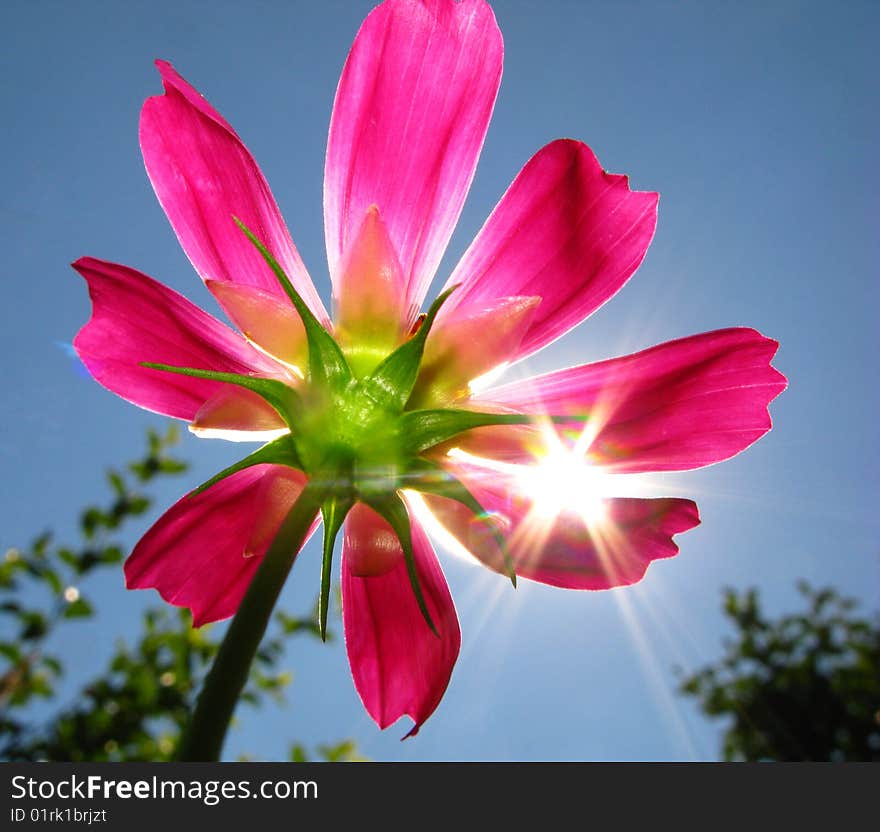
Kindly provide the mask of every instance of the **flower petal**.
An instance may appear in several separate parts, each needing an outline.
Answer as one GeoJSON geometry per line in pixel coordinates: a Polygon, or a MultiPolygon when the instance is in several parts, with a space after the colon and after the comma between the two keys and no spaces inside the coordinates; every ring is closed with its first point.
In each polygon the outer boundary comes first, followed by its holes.
{"type": "Polygon", "coordinates": [[[340,269],[340,275],[334,286],[335,334],[356,374],[362,376],[370,372],[401,343],[410,326],[407,318],[406,301],[406,286],[398,259],[378,209],[373,205],[367,212],[356,237],[348,249],[340,269]]]}
{"type": "Polygon", "coordinates": [[[130,589],[155,588],[168,603],[191,608],[194,626],[229,617],[235,613],[252,577],[286,515],[305,486],[306,478],[299,472],[284,466],[263,464],[237,472],[201,493],[186,496],[165,512],[138,543],[125,565],[126,586],[130,589]]]}
{"type": "Polygon", "coordinates": [[[414,734],[437,707],[448,684],[460,647],[460,631],[454,605],[435,554],[424,532],[416,522],[412,524],[414,554],[421,587],[432,619],[440,634],[439,638],[431,632],[418,606],[401,552],[393,569],[379,576],[357,577],[352,570],[352,541],[362,535],[372,538],[381,519],[364,512],[350,514],[346,521],[342,574],[343,613],[346,647],[356,688],[367,710],[380,727],[384,729],[406,713],[416,722],[409,735],[414,734]]]}
{"type": "MultiPolygon", "coordinates": [[[[112,392],[148,410],[191,421],[207,401],[230,387],[222,382],[186,377],[143,367],[143,361],[218,371],[258,375],[289,380],[281,366],[252,347],[242,338],[179,294],[134,269],[93,258],[81,258],[72,265],[87,281],[93,305],[92,317],[75,338],[74,345],[77,353],[95,379],[112,392]]],[[[252,392],[241,389],[241,406],[254,405],[252,392]]],[[[240,418],[236,427],[242,428],[240,418]]]]}
{"type": "Polygon", "coordinates": [[[488,517],[477,518],[461,504],[440,497],[426,497],[426,502],[440,522],[470,553],[497,572],[506,574],[503,556],[488,526],[491,521],[505,536],[517,576],[563,588],[597,590],[632,584],[640,580],[653,560],[674,556],[679,551],[671,536],[695,527],[700,522],[696,504],[690,500],[675,498],[644,499],[616,497],[602,500],[600,513],[587,516],[573,510],[565,510],[550,516],[534,510],[534,504],[521,490],[513,479],[500,476],[497,471],[479,473],[471,466],[456,466],[456,473],[489,513],[488,517]]]}
{"type": "Polygon", "coordinates": [[[416,386],[410,400],[409,408],[432,407],[469,397],[473,388],[472,383],[493,371],[502,370],[518,346],[532,319],[541,300],[538,296],[501,298],[484,308],[469,307],[466,312],[447,319],[441,324],[433,328],[428,336],[416,386]]]}
{"type": "Polygon", "coordinates": [[[444,252],[471,183],[500,82],[503,50],[502,40],[490,7],[482,0],[389,0],[373,10],[360,28],[343,70],[335,98],[326,158],[324,196],[326,239],[331,278],[338,282],[342,258],[371,204],[379,207],[404,271],[410,318],[414,318],[444,252]]]}
{"type": "Polygon", "coordinates": [[[202,278],[253,286],[277,297],[285,306],[290,303],[264,259],[235,224],[233,217],[237,217],[263,242],[285,270],[294,286],[322,323],[329,321],[325,309],[294,245],[270,189],[254,159],[228,123],[167,61],[156,61],[166,93],[146,99],[140,118],[140,142],[148,175],[185,252],[202,278]]]}
{"type": "Polygon", "coordinates": [[[392,570],[403,557],[403,551],[396,535],[388,523],[374,511],[362,503],[356,503],[346,517],[344,537],[344,547],[347,567],[353,577],[372,577],[386,574],[392,570]]]}
{"type": "MultiPolygon", "coordinates": [[[[772,427],[767,405],[786,387],[785,377],[769,364],[779,344],[750,328],[727,328],[668,342],[632,355],[550,373],[484,392],[485,400],[523,412],[573,417],[590,441],[587,452],[591,462],[615,473],[693,469],[731,458],[761,437],[772,427]]],[[[536,433],[527,429],[485,428],[463,438],[462,447],[474,454],[525,462],[534,458],[536,433]]]]}
{"type": "Polygon", "coordinates": [[[216,437],[234,441],[267,441],[290,431],[278,412],[261,397],[249,390],[231,385],[221,385],[225,387],[204,403],[188,426],[191,432],[203,438],[216,437]]]}
{"type": "Polygon", "coordinates": [[[658,197],[655,193],[630,191],[626,176],[605,173],[592,151],[583,143],[565,139],[546,145],[528,161],[502,198],[447,282],[447,287],[461,283],[441,312],[437,323],[457,313],[509,295],[541,296],[542,302],[511,361],[526,356],[554,340],[592,313],[621,288],[643,260],[655,229],[658,197]]]}
{"type": "Polygon", "coordinates": [[[247,339],[272,356],[302,371],[307,368],[308,349],[304,325],[298,313],[286,298],[282,301],[277,296],[251,286],[228,282],[208,280],[206,285],[235,324],[247,339]]]}

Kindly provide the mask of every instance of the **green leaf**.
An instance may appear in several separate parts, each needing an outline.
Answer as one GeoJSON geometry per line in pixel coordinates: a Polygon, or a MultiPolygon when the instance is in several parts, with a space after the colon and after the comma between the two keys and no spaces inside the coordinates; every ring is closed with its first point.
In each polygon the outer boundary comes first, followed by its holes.
{"type": "Polygon", "coordinates": [[[283,436],[263,446],[238,462],[224,469],[190,492],[190,496],[194,496],[206,490],[217,483],[233,474],[250,467],[260,464],[279,464],[299,470],[303,470],[302,466],[290,436],[283,436]]]}
{"type": "Polygon", "coordinates": [[[63,615],[67,619],[87,617],[92,616],[93,612],[91,605],[87,601],[82,598],[78,598],[77,600],[67,605],[64,610],[63,615]]]}
{"type": "Polygon", "coordinates": [[[150,498],[140,495],[134,495],[129,499],[125,505],[125,510],[120,514],[125,515],[138,515],[142,514],[150,508],[151,502],[150,498]]]}
{"type": "Polygon", "coordinates": [[[78,567],[79,559],[77,555],[70,548],[62,548],[58,550],[58,555],[60,560],[72,568],[76,569],[78,567]]]}
{"type": "MultiPolygon", "coordinates": [[[[288,635],[292,635],[304,632],[310,634],[321,636],[320,628],[316,622],[317,615],[296,617],[288,615],[282,611],[278,611],[275,615],[275,619],[279,625],[283,634],[288,635]]],[[[333,633],[327,632],[327,638],[330,639],[333,633]]]]}
{"type": "Polygon", "coordinates": [[[22,652],[13,642],[0,642],[0,655],[7,659],[13,665],[18,664],[22,659],[22,652]]]}
{"type": "Polygon", "coordinates": [[[162,439],[155,429],[149,428],[147,432],[149,449],[151,454],[158,454],[161,450],[163,442],[162,439]]]}
{"type": "Polygon", "coordinates": [[[43,637],[48,631],[49,627],[49,623],[45,616],[41,613],[36,611],[22,611],[19,615],[21,627],[19,635],[20,640],[26,641],[35,640],[43,637]]]}
{"type": "Polygon", "coordinates": [[[406,487],[420,492],[455,500],[471,510],[477,519],[482,520],[498,546],[503,556],[505,571],[513,586],[517,587],[517,579],[513,562],[505,538],[493,523],[483,519],[489,514],[468,489],[462,484],[460,480],[440,466],[424,459],[415,459],[410,464],[406,480],[406,487]]]}
{"type": "Polygon", "coordinates": [[[374,401],[390,410],[402,410],[410,396],[417,379],[426,340],[438,312],[445,301],[457,286],[453,286],[444,292],[434,301],[416,334],[384,359],[379,365],[362,383],[365,391],[374,401]]]}
{"type": "Polygon", "coordinates": [[[139,482],[144,483],[150,481],[155,475],[159,468],[159,461],[154,457],[149,457],[142,461],[129,462],[128,466],[129,470],[135,474],[139,482]]]}
{"type": "Polygon", "coordinates": [[[281,266],[265,246],[245,224],[236,217],[232,217],[238,226],[258,250],[275,275],[296,309],[304,325],[309,351],[309,372],[311,380],[320,386],[330,386],[340,389],[352,380],[353,376],[341,349],[332,336],[317,319],[292,284],[281,266]]]}
{"type": "Polygon", "coordinates": [[[79,557],[76,568],[77,573],[81,575],[87,573],[92,570],[95,566],[101,562],[101,556],[95,549],[85,549],[79,557]]]}
{"type": "Polygon", "coordinates": [[[325,501],[322,507],[322,512],[324,528],[323,543],[323,553],[319,607],[319,614],[320,630],[322,641],[326,641],[327,621],[332,574],[331,572],[333,552],[336,538],[346,516],[353,504],[353,500],[348,498],[332,497],[325,501]]]}
{"type": "Polygon", "coordinates": [[[260,396],[275,409],[291,428],[291,412],[296,413],[298,409],[300,400],[299,394],[292,388],[279,380],[238,374],[182,367],[150,362],[142,362],[141,366],[153,369],[182,375],[234,384],[250,390],[260,396]]]}
{"type": "Polygon", "coordinates": [[[411,455],[416,455],[434,446],[450,439],[467,430],[479,427],[498,425],[521,425],[534,423],[535,417],[521,414],[499,413],[488,413],[456,409],[433,409],[431,410],[416,410],[405,412],[401,417],[401,434],[405,442],[405,452],[411,455]]]}
{"type": "Polygon", "coordinates": [[[61,663],[57,658],[47,655],[43,655],[43,664],[57,676],[61,676],[63,672],[63,667],[61,663]]]}
{"type": "Polygon", "coordinates": [[[409,516],[405,505],[398,494],[393,493],[389,495],[369,497],[364,500],[367,504],[389,523],[397,536],[403,551],[410,582],[422,615],[432,632],[439,638],[439,634],[432,620],[421,588],[412,545],[411,528],[409,516]]]}
{"type": "Polygon", "coordinates": [[[64,585],[60,576],[55,570],[48,568],[43,570],[43,577],[50,586],[54,593],[58,596],[63,591],[64,585]]]}
{"type": "Polygon", "coordinates": [[[300,744],[295,744],[291,746],[290,753],[290,762],[308,762],[309,760],[304,747],[300,744]]]}
{"type": "Polygon", "coordinates": [[[126,495],[127,491],[123,478],[116,471],[108,470],[107,473],[107,478],[116,495],[121,498],[126,495]]]}
{"type": "Polygon", "coordinates": [[[48,531],[38,536],[32,545],[33,551],[36,556],[43,556],[45,555],[52,540],[53,536],[52,532],[48,531]]]}
{"type": "Polygon", "coordinates": [[[349,739],[333,744],[321,744],[317,746],[317,752],[325,762],[354,762],[366,760],[360,754],[354,740],[349,739]]]}
{"type": "Polygon", "coordinates": [[[166,457],[160,460],[159,469],[162,473],[170,474],[184,472],[189,468],[189,464],[181,460],[169,457],[166,457]]]}
{"type": "Polygon", "coordinates": [[[88,507],[82,513],[80,520],[80,526],[84,536],[88,539],[92,539],[95,533],[98,528],[107,524],[107,517],[98,507],[88,507]]]}
{"type": "Polygon", "coordinates": [[[113,564],[121,562],[124,557],[123,551],[117,546],[111,545],[103,548],[100,552],[98,558],[101,564],[113,564]]]}

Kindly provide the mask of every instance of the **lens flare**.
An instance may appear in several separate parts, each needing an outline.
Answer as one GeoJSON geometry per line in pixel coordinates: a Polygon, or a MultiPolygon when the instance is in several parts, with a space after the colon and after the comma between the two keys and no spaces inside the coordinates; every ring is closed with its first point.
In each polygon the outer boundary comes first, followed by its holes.
{"type": "Polygon", "coordinates": [[[609,495],[612,488],[611,476],[585,461],[583,457],[559,447],[553,449],[533,466],[517,466],[525,469],[517,477],[522,493],[531,500],[533,513],[540,518],[552,518],[565,511],[577,512],[588,525],[599,524],[605,517],[606,513],[603,498],[609,495]]]}
{"type": "Polygon", "coordinates": [[[651,492],[650,484],[643,475],[613,473],[591,462],[588,451],[596,429],[589,425],[573,441],[564,441],[552,424],[542,424],[540,432],[541,440],[530,464],[509,463],[473,455],[459,448],[449,450],[449,457],[485,471],[488,478],[496,472],[512,480],[515,492],[530,502],[529,515],[536,525],[552,525],[553,520],[563,513],[578,514],[590,530],[602,526],[607,517],[606,500],[613,497],[648,496],[651,492]]]}
{"type": "Polygon", "coordinates": [[[437,519],[426,503],[421,494],[412,490],[404,490],[404,495],[408,505],[418,519],[423,525],[431,538],[446,551],[464,561],[473,565],[480,565],[479,560],[437,519]]]}

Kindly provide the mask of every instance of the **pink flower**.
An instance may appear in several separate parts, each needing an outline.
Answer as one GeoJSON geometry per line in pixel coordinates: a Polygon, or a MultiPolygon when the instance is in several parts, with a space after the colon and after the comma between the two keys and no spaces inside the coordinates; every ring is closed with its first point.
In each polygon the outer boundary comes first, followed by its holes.
{"type": "Polygon", "coordinates": [[[368,712],[383,729],[407,713],[418,728],[440,703],[459,651],[460,635],[455,608],[433,549],[418,518],[428,510],[467,551],[494,570],[572,589],[605,589],[639,581],[652,561],[678,552],[673,536],[699,524],[696,504],[686,499],[612,496],[619,474],[698,468],[732,457],[771,429],[767,406],[786,384],[770,363],[778,344],[751,329],[732,328],[684,338],[631,355],[476,392],[475,378],[535,353],[589,316],[625,283],[642,261],[655,230],[658,195],[630,190],[626,177],[605,172],[586,144],[554,140],[531,158],[510,186],[446,283],[453,290],[435,316],[420,324],[420,310],[467,195],[500,82],[503,46],[492,11],[483,0],[386,0],[363,23],[344,67],[334,105],[325,167],[324,216],[335,312],[331,323],[258,166],[228,122],[167,63],[157,62],[166,92],[144,103],[139,136],[148,174],[182,246],[239,334],[141,272],[88,257],[73,264],[88,283],[95,311],[74,345],[97,382],[141,407],[188,421],[194,432],[257,439],[281,437],[290,459],[267,455],[182,498],[143,536],[125,566],[129,588],[156,588],[168,602],[191,608],[195,626],[233,615],[264,553],[307,482],[325,472],[324,449],[338,447],[329,487],[343,508],[342,582],[345,637],[354,682],[368,712]],[[405,394],[393,416],[364,415],[359,391],[396,349],[420,339],[418,376],[387,389],[405,394]],[[328,387],[308,333],[309,311],[342,348],[349,386],[328,387]],[[429,433],[425,414],[463,412],[547,416],[534,424],[497,424],[429,433]],[[289,390],[299,404],[290,413],[276,401],[211,373],[277,382],[266,390],[289,390]],[[256,246],[232,221],[236,216],[274,256],[305,305],[299,312],[256,246]],[[411,553],[407,554],[382,507],[400,504],[411,512],[411,553]],[[166,372],[147,363],[209,371],[195,377],[166,372]]]}

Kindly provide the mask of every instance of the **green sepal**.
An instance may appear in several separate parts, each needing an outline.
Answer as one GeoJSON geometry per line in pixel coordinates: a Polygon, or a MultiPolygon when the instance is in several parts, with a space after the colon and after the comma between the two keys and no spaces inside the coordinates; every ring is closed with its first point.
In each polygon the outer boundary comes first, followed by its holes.
{"type": "Polygon", "coordinates": [[[352,380],[353,376],[341,349],[332,336],[318,320],[294,287],[281,266],[255,234],[238,217],[233,217],[234,221],[260,253],[273,272],[297,311],[304,325],[309,351],[309,373],[312,380],[320,386],[330,385],[339,390],[352,380]]]}
{"type": "Polygon", "coordinates": [[[363,497],[365,503],[389,523],[397,536],[402,548],[410,582],[420,610],[427,624],[435,636],[441,637],[432,620],[421,588],[412,545],[411,528],[408,512],[402,499],[396,492],[391,494],[363,497]]]}
{"type": "Polygon", "coordinates": [[[189,496],[194,496],[206,490],[220,481],[237,472],[256,465],[268,463],[282,465],[302,471],[303,466],[296,452],[294,444],[289,435],[285,435],[263,446],[238,462],[224,469],[191,492],[189,496]]]}
{"type": "Polygon", "coordinates": [[[499,413],[489,413],[457,409],[429,409],[408,411],[402,414],[400,421],[400,430],[404,443],[405,452],[411,455],[416,455],[473,428],[497,425],[521,425],[535,423],[535,417],[521,414],[499,413]]]}
{"type": "Polygon", "coordinates": [[[392,411],[402,410],[410,396],[417,380],[426,340],[438,312],[445,301],[457,285],[443,292],[432,304],[424,320],[415,335],[400,346],[379,364],[373,372],[362,381],[364,389],[374,401],[392,411]]]}
{"type": "Polygon", "coordinates": [[[322,641],[326,641],[327,622],[331,584],[331,571],[333,554],[336,538],[345,518],[354,503],[350,498],[330,497],[324,501],[321,509],[324,527],[323,538],[323,550],[319,607],[319,622],[322,641]]]}
{"type": "MultiPolygon", "coordinates": [[[[426,459],[417,458],[411,461],[405,480],[405,487],[416,491],[457,501],[473,512],[477,520],[489,515],[487,511],[460,480],[440,466],[426,459]]],[[[483,521],[502,553],[505,571],[515,589],[517,580],[514,564],[504,536],[491,522],[483,521]]]]}
{"type": "Polygon", "coordinates": [[[293,428],[292,422],[301,409],[301,399],[296,390],[279,380],[239,374],[182,367],[152,362],[142,362],[141,366],[153,369],[182,375],[234,384],[250,390],[260,396],[279,413],[289,427],[293,428]]]}

